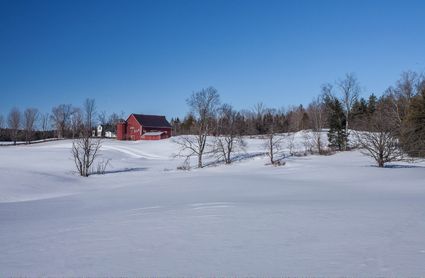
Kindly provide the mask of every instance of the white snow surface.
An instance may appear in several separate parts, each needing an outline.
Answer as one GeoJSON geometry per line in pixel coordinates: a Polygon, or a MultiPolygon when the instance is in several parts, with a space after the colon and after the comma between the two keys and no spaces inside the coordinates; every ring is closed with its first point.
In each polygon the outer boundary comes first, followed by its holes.
{"type": "MultiPolygon", "coordinates": [[[[75,174],[71,153],[71,141],[57,141],[24,146],[0,147],[0,276],[290,276],[425,276],[425,163],[397,163],[382,169],[374,166],[374,162],[357,151],[339,153],[329,156],[286,157],[286,165],[279,167],[267,165],[267,157],[263,156],[263,139],[247,139],[247,152],[231,165],[219,165],[188,171],[176,170],[184,158],[173,158],[179,147],[172,140],[127,142],[107,140],[103,143],[102,158],[112,160],[112,168],[104,175],[93,175],[86,179],[75,174]]],[[[302,135],[297,137],[298,148],[302,148],[302,135]]]]}

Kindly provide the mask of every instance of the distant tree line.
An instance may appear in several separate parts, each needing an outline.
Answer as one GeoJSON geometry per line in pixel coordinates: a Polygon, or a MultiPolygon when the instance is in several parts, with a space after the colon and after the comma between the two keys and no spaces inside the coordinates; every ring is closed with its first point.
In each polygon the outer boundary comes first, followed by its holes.
{"type": "MultiPolygon", "coordinates": [[[[22,111],[15,107],[10,110],[6,117],[0,114],[0,141],[11,141],[15,143],[19,141],[22,142],[31,143],[32,141],[53,138],[66,139],[64,138],[73,139],[82,137],[86,131],[86,127],[84,121],[84,104],[81,108],[70,104],[61,104],[52,108],[51,113],[42,113],[36,108],[28,108],[22,111]]],[[[97,124],[103,125],[103,132],[107,131],[116,132],[116,124],[123,119],[123,113],[119,114],[115,113],[108,115],[104,111],[97,113],[90,119],[92,128],[97,124]]]]}
{"type": "MultiPolygon", "coordinates": [[[[279,163],[278,154],[283,140],[288,141],[291,149],[294,132],[309,130],[305,140],[308,151],[326,155],[330,151],[344,151],[354,147],[359,147],[368,155],[374,158],[381,168],[385,163],[401,159],[406,155],[413,157],[425,157],[425,76],[418,73],[409,71],[401,74],[400,78],[379,97],[373,93],[368,95],[362,89],[355,75],[350,73],[333,83],[327,83],[322,86],[319,94],[305,107],[301,105],[278,109],[266,107],[262,102],[258,103],[250,109],[235,110],[231,105],[221,103],[218,91],[213,86],[193,93],[187,100],[190,110],[183,119],[175,118],[171,119],[174,135],[182,135],[178,143],[181,148],[180,154],[188,157],[198,155],[198,167],[204,167],[202,157],[206,154],[214,155],[227,164],[231,163],[233,153],[244,149],[245,143],[242,136],[259,135],[267,139],[266,152],[270,159],[271,164],[279,163]],[[213,143],[207,140],[208,135],[214,137],[213,143]],[[322,137],[325,129],[328,136],[322,137]],[[282,138],[282,134],[286,134],[289,138],[282,138]]],[[[123,119],[123,114],[100,112],[88,113],[87,101],[80,108],[69,104],[61,104],[53,107],[50,113],[41,113],[35,108],[27,108],[22,112],[17,108],[12,108],[6,116],[0,115],[0,141],[21,141],[28,142],[49,138],[88,138],[88,125],[91,129],[97,124],[101,124],[105,131],[116,132],[116,124],[123,119]]]]}
{"type": "Polygon", "coordinates": [[[275,151],[279,149],[282,137],[277,135],[284,133],[288,134],[304,130],[310,130],[309,137],[305,140],[310,142],[310,150],[322,154],[332,151],[344,151],[357,146],[366,154],[374,158],[379,166],[383,167],[385,163],[402,159],[407,155],[411,157],[425,157],[425,79],[423,75],[411,71],[402,73],[400,78],[379,97],[372,93],[365,98],[359,96],[363,93],[359,82],[354,74],[350,73],[333,84],[329,83],[322,86],[320,94],[306,107],[301,105],[282,109],[267,108],[260,102],[251,109],[237,111],[227,104],[222,105],[217,90],[211,87],[193,93],[187,101],[190,110],[184,119],[176,118],[171,120],[174,134],[184,136],[178,141],[187,156],[198,155],[198,167],[203,167],[202,156],[206,154],[219,153],[226,163],[230,163],[232,148],[243,147],[242,136],[251,135],[259,135],[267,137],[267,152],[273,165],[275,161],[275,151]],[[207,135],[211,135],[216,138],[214,146],[208,146],[207,135]],[[327,138],[322,138],[323,129],[327,129],[327,138]],[[193,137],[185,135],[197,135],[193,137]]]}

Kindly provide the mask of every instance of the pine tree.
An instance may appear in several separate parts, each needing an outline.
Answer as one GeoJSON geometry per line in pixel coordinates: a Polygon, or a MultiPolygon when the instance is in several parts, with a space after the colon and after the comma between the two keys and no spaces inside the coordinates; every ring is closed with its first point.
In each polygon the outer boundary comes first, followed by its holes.
{"type": "Polygon", "coordinates": [[[367,111],[370,117],[376,110],[377,104],[377,97],[373,94],[371,94],[368,101],[367,106],[367,111]]]}
{"type": "Polygon", "coordinates": [[[351,123],[352,129],[361,130],[365,130],[366,126],[365,125],[366,121],[367,123],[366,119],[368,116],[368,111],[366,99],[362,98],[360,100],[356,100],[353,106],[351,114],[351,123]]]}
{"type": "Polygon", "coordinates": [[[423,86],[420,92],[417,96],[413,98],[410,104],[406,119],[403,125],[403,129],[401,139],[402,146],[403,150],[413,157],[425,157],[425,86],[423,86]]]}
{"type": "Polygon", "coordinates": [[[188,114],[184,119],[180,126],[180,133],[183,134],[189,134],[191,130],[195,123],[195,119],[193,115],[192,114],[188,114]]]}
{"type": "Polygon", "coordinates": [[[174,119],[174,118],[171,119],[171,123],[173,131],[173,134],[176,135],[180,135],[181,131],[181,122],[179,118],[178,117],[174,119]]]}
{"type": "Polygon", "coordinates": [[[341,102],[335,98],[326,98],[325,101],[329,113],[328,118],[329,130],[328,135],[329,147],[336,148],[340,151],[344,150],[348,142],[347,133],[346,135],[345,128],[346,123],[345,114],[341,102]]]}

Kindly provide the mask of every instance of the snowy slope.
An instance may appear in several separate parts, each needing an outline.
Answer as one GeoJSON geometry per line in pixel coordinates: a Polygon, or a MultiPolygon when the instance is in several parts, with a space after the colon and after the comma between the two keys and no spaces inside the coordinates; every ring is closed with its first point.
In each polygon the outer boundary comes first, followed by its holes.
{"type": "MultiPolygon", "coordinates": [[[[176,170],[183,160],[172,156],[177,151],[175,143],[171,139],[159,141],[125,142],[105,141],[102,156],[111,159],[113,167],[108,174],[81,178],[72,173],[73,167],[70,152],[71,141],[50,142],[35,145],[0,148],[0,275],[5,276],[219,276],[275,276],[279,275],[308,276],[421,276],[425,275],[425,163],[397,164],[390,168],[381,169],[373,166],[373,161],[357,152],[348,152],[325,157],[315,156],[288,158],[284,167],[266,166],[267,158],[260,156],[245,159],[230,166],[223,165],[185,172],[176,170]]],[[[261,152],[263,141],[259,139],[248,139],[247,156],[261,152]]],[[[301,136],[297,137],[298,148],[302,149],[301,136]]]]}

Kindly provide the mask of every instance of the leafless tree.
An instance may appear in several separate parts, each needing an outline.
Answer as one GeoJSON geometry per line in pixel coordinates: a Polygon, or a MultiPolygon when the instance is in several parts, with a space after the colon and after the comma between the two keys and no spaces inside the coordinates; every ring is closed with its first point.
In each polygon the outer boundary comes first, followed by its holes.
{"type": "Polygon", "coordinates": [[[322,154],[325,143],[323,137],[322,131],[324,127],[326,120],[325,106],[322,100],[321,95],[312,101],[308,107],[307,110],[309,117],[311,129],[311,133],[308,133],[309,141],[311,142],[313,149],[316,149],[319,154],[322,154]]]}
{"type": "Polygon", "coordinates": [[[296,132],[301,130],[305,128],[304,123],[305,109],[301,106],[292,106],[287,109],[287,119],[289,124],[288,131],[292,132],[296,132]]]}
{"type": "Polygon", "coordinates": [[[107,121],[107,125],[110,125],[112,130],[115,132],[116,132],[116,128],[117,124],[123,120],[124,116],[124,112],[119,113],[121,114],[113,113],[109,116],[109,117],[107,121]]]}
{"type": "Polygon", "coordinates": [[[257,102],[252,109],[251,114],[253,129],[253,130],[255,134],[260,134],[264,133],[265,129],[263,121],[264,121],[264,116],[266,111],[266,107],[265,106],[262,102],[257,102]]]}
{"type": "Polygon", "coordinates": [[[49,130],[50,126],[50,114],[48,113],[42,113],[40,117],[40,124],[41,130],[43,134],[43,139],[46,139],[46,132],[49,130]]]}
{"type": "Polygon", "coordinates": [[[282,148],[282,144],[284,140],[283,135],[278,133],[278,129],[275,115],[275,111],[269,108],[266,115],[265,123],[267,128],[267,132],[265,136],[266,137],[266,141],[264,145],[265,147],[267,156],[270,158],[270,163],[273,165],[281,165],[281,160],[277,158],[282,148]]]}
{"type": "Polygon", "coordinates": [[[418,92],[419,87],[420,89],[421,81],[423,80],[423,76],[422,76],[415,72],[409,71],[402,73],[400,78],[396,83],[396,93],[399,97],[400,98],[404,98],[408,103],[418,92]]]}
{"type": "Polygon", "coordinates": [[[84,126],[85,132],[89,132],[91,134],[94,123],[94,120],[96,116],[96,107],[95,100],[93,99],[87,99],[84,101],[83,108],[84,122],[84,126]]]}
{"type": "MultiPolygon", "coordinates": [[[[344,106],[345,118],[346,116],[345,132],[348,136],[349,132],[349,122],[351,114],[350,114],[354,104],[357,100],[361,91],[359,83],[356,77],[353,73],[348,73],[350,74],[346,74],[345,79],[340,80],[337,84],[341,92],[342,98],[341,100],[344,106]]],[[[345,149],[347,148],[347,144],[345,144],[345,149]]]]}
{"type": "Polygon", "coordinates": [[[100,125],[104,126],[108,123],[108,119],[106,111],[102,111],[98,113],[98,122],[100,125]]]}
{"type": "Polygon", "coordinates": [[[65,133],[69,125],[70,118],[72,111],[72,106],[69,104],[62,104],[56,107],[53,107],[52,112],[51,118],[56,128],[58,138],[63,138],[65,137],[65,133]]]}
{"type": "Polygon", "coordinates": [[[391,102],[391,117],[398,125],[401,133],[402,131],[403,121],[404,121],[408,113],[409,108],[412,100],[415,95],[417,95],[420,90],[421,86],[425,81],[425,77],[414,72],[407,71],[401,74],[400,79],[396,83],[395,87],[389,87],[386,91],[384,95],[387,101],[391,102]]]}
{"type": "Polygon", "coordinates": [[[34,126],[36,121],[38,117],[38,109],[34,108],[27,108],[24,112],[24,124],[26,141],[29,145],[31,142],[34,130],[34,126]]]}
{"type": "Polygon", "coordinates": [[[0,114],[0,139],[2,136],[4,125],[4,120],[3,115],[0,114]]]}
{"type": "Polygon", "coordinates": [[[99,151],[101,147],[101,140],[99,139],[92,138],[91,135],[92,126],[94,117],[96,113],[96,108],[94,99],[86,99],[83,106],[83,115],[84,119],[83,122],[84,126],[80,138],[74,140],[72,147],[72,154],[74,159],[75,165],[80,175],[86,177],[90,175],[90,170],[93,163],[99,154],[99,151]]]}
{"type": "Polygon", "coordinates": [[[296,154],[295,146],[296,147],[295,143],[295,139],[296,133],[295,132],[291,132],[287,134],[287,141],[286,139],[288,150],[289,148],[289,153],[292,157],[293,156],[296,154]]]}
{"type": "Polygon", "coordinates": [[[3,129],[4,127],[4,120],[3,115],[0,114],[0,129],[3,129]]]}
{"type": "Polygon", "coordinates": [[[403,159],[403,152],[401,151],[399,141],[396,135],[397,128],[397,124],[390,120],[390,108],[382,103],[378,105],[378,107],[369,122],[369,132],[355,132],[357,140],[363,150],[363,153],[371,157],[375,160],[379,167],[384,167],[386,163],[401,160],[403,159]]]}
{"type": "Polygon", "coordinates": [[[266,141],[265,145],[266,151],[267,156],[270,158],[270,162],[272,165],[276,165],[281,164],[280,159],[276,159],[276,158],[281,150],[282,149],[282,145],[284,138],[281,134],[277,134],[272,132],[269,132],[266,136],[266,141]]]}
{"type": "Polygon", "coordinates": [[[225,104],[219,109],[219,113],[217,127],[217,136],[215,142],[215,151],[219,158],[224,160],[226,164],[231,164],[232,160],[232,153],[244,150],[245,143],[241,135],[240,128],[237,121],[238,113],[229,105],[225,104]]]}
{"type": "Polygon", "coordinates": [[[329,97],[331,99],[335,97],[334,94],[333,89],[333,85],[329,83],[326,83],[321,86],[321,98],[324,98],[329,97]]]}
{"type": "Polygon", "coordinates": [[[215,116],[220,103],[219,95],[216,89],[212,87],[209,87],[193,93],[189,99],[187,99],[187,103],[191,109],[191,112],[195,118],[194,124],[192,128],[192,132],[195,136],[181,136],[175,142],[180,145],[180,150],[179,154],[185,153],[186,156],[196,155],[198,158],[198,168],[203,168],[203,156],[205,152],[207,144],[207,136],[212,134],[215,124],[215,116]]]}
{"type": "Polygon", "coordinates": [[[98,156],[99,155],[99,151],[101,147],[101,139],[93,139],[87,135],[82,137],[74,140],[72,146],[72,153],[74,160],[75,165],[78,172],[81,176],[86,177],[90,176],[90,170],[93,163],[98,156]]]}
{"type": "Polygon", "coordinates": [[[76,107],[72,109],[72,110],[70,118],[70,125],[72,137],[73,140],[76,136],[78,137],[83,128],[83,115],[81,109],[81,108],[76,107]]]}
{"type": "Polygon", "coordinates": [[[16,145],[17,137],[19,129],[21,126],[21,113],[18,108],[15,107],[10,110],[8,117],[8,127],[10,131],[10,135],[12,140],[14,143],[14,145],[16,145]]]}
{"type": "Polygon", "coordinates": [[[252,111],[257,118],[262,118],[264,115],[267,109],[263,103],[262,102],[258,102],[253,106],[252,111]]]}

